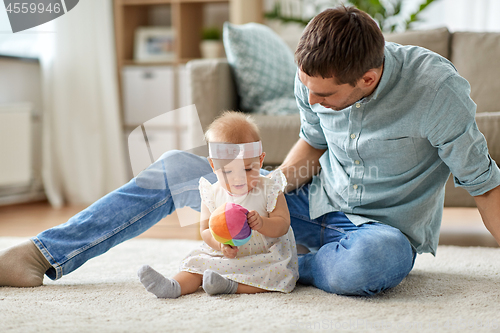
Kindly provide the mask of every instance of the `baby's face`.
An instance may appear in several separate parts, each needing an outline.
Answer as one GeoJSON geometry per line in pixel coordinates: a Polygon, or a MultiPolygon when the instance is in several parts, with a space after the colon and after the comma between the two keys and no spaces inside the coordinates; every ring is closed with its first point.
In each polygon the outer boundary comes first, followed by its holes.
{"type": "Polygon", "coordinates": [[[226,190],[232,194],[237,195],[243,195],[251,191],[258,183],[259,179],[260,169],[262,166],[263,156],[249,159],[236,159],[229,162],[221,160],[213,160],[214,171],[220,184],[223,185],[226,190]]]}

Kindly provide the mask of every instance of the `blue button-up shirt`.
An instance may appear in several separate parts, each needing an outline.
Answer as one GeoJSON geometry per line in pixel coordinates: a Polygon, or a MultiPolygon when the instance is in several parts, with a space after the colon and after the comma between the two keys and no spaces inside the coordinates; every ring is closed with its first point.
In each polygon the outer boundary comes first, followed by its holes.
{"type": "Polygon", "coordinates": [[[322,170],[312,181],[310,193],[310,214],[313,219],[332,211],[343,211],[355,225],[373,221],[387,224],[397,228],[403,232],[417,251],[435,253],[438,242],[444,199],[444,188],[451,171],[454,175],[455,185],[465,188],[473,196],[480,195],[500,185],[500,170],[489,155],[485,139],[478,129],[475,120],[476,105],[470,98],[470,86],[447,59],[420,47],[400,45],[386,42],[383,74],[377,87],[371,95],[340,111],[333,111],[318,104],[310,105],[308,101],[308,90],[296,76],[295,93],[301,116],[301,128],[300,137],[316,149],[327,149],[320,159],[322,170]]]}

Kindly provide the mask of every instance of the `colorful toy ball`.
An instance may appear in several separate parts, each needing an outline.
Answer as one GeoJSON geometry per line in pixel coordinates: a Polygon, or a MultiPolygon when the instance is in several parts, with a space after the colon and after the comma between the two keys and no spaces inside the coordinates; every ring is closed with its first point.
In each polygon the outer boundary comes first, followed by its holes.
{"type": "Polygon", "coordinates": [[[209,222],[209,228],[215,240],[223,244],[228,244],[234,246],[240,246],[245,244],[251,237],[251,230],[248,224],[247,219],[248,210],[240,205],[232,203],[225,203],[212,212],[209,222]]]}

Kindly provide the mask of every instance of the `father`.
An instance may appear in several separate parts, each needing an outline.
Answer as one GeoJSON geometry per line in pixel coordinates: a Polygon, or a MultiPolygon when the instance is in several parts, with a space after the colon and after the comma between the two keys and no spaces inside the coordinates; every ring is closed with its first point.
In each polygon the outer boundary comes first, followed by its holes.
{"type": "MultiPolygon", "coordinates": [[[[371,295],[398,285],[411,270],[417,253],[436,251],[444,197],[444,186],[451,170],[457,184],[474,196],[486,226],[500,244],[500,170],[489,156],[486,143],[475,123],[475,105],[469,96],[470,87],[449,61],[425,49],[386,43],[379,28],[367,14],[352,7],[340,6],[320,13],[306,27],[295,53],[299,69],[295,83],[295,92],[301,116],[300,138],[281,167],[289,182],[286,196],[294,232],[304,254],[299,256],[300,283],[310,284],[329,292],[347,295],[371,295]]],[[[41,286],[44,272],[52,279],[59,278],[115,245],[138,235],[175,210],[172,195],[176,195],[177,208],[185,205],[200,210],[197,182],[200,176],[216,181],[205,158],[182,152],[168,152],[143,173],[143,180],[161,184],[165,178],[178,180],[177,184],[168,183],[163,186],[139,186],[137,178],[104,197],[60,226],[44,231],[33,239],[0,254],[0,285],[21,286],[41,286]]]]}

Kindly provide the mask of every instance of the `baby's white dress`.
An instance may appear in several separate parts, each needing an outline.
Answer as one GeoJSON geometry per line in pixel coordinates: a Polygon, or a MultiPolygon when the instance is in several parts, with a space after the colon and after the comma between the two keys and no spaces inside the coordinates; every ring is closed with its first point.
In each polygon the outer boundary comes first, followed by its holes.
{"type": "MultiPolygon", "coordinates": [[[[195,273],[202,274],[205,270],[210,269],[236,282],[272,291],[279,291],[288,293],[293,290],[298,279],[298,262],[295,239],[291,227],[284,236],[276,238],[267,237],[252,229],[252,235],[249,241],[240,247],[236,258],[232,259],[224,257],[222,252],[213,249],[205,243],[193,251],[181,262],[180,270],[195,273]]],[[[249,211],[255,210],[262,216],[267,216],[274,210],[279,192],[283,190],[286,185],[286,179],[280,170],[276,170],[270,177],[260,176],[258,185],[245,195],[239,196],[232,195],[217,182],[211,185],[205,178],[200,178],[199,187],[202,201],[208,208],[212,212],[221,205],[227,202],[239,204],[249,211]]]]}

